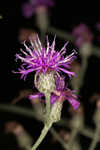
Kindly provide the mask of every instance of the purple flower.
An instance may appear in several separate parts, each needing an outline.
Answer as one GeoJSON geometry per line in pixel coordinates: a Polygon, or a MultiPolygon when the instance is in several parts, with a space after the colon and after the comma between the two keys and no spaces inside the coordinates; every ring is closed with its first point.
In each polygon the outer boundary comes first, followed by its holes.
{"type": "Polygon", "coordinates": [[[45,73],[49,71],[54,71],[56,75],[58,72],[62,72],[66,73],[70,78],[73,74],[74,76],[74,72],[69,71],[70,67],[70,65],[75,57],[74,54],[75,56],[76,51],[74,50],[69,56],[65,56],[66,50],[66,46],[68,43],[68,42],[65,44],[63,48],[59,51],[55,51],[55,37],[52,45],[49,44],[48,37],[47,40],[47,46],[46,48],[42,47],[41,43],[38,37],[37,36],[37,40],[34,41],[30,40],[31,44],[31,47],[28,47],[24,41],[24,45],[26,49],[26,51],[23,51],[21,48],[21,51],[23,55],[19,54],[16,54],[16,60],[19,59],[22,61],[22,65],[21,66],[18,70],[19,71],[14,73],[20,73],[22,79],[24,76],[24,80],[27,75],[28,74],[35,71],[37,76],[40,72],[45,73]]]}
{"type": "MultiPolygon", "coordinates": [[[[77,101],[77,97],[74,93],[74,91],[69,89],[70,88],[65,87],[65,85],[64,81],[65,82],[63,77],[61,78],[60,76],[59,80],[56,80],[56,90],[51,94],[50,101],[50,102],[52,106],[55,102],[55,101],[59,100],[63,102],[63,101],[68,100],[71,105],[72,105],[75,110],[79,107],[80,104],[81,103],[77,101]],[[63,84],[64,86],[62,86],[63,84]]],[[[30,100],[34,100],[36,98],[40,98],[41,100],[43,95],[44,97],[44,95],[40,93],[36,93],[35,95],[30,95],[29,98],[30,100]]]]}
{"type": "Polygon", "coordinates": [[[31,3],[27,2],[28,3],[24,3],[22,7],[22,12],[24,17],[25,16],[27,18],[33,17],[32,16],[34,12],[34,8],[31,3]]]}
{"type": "Polygon", "coordinates": [[[65,78],[63,77],[61,78],[57,77],[56,80],[56,90],[54,92],[55,95],[51,95],[51,104],[52,104],[59,98],[57,97],[61,97],[60,101],[61,99],[61,101],[68,100],[71,105],[72,105],[74,109],[77,109],[78,108],[80,104],[77,100],[77,96],[73,93],[76,91],[72,90],[71,90],[68,88],[67,87],[65,84],[65,78]]]}
{"type": "Polygon", "coordinates": [[[27,2],[22,5],[22,12],[25,17],[29,18],[36,12],[37,8],[42,7],[40,6],[46,7],[50,7],[54,5],[54,2],[51,0],[32,0],[28,2],[27,2]]]}
{"type": "Polygon", "coordinates": [[[50,6],[53,6],[54,4],[53,0],[31,0],[31,4],[32,3],[34,7],[43,6],[48,6],[46,7],[50,6]]]}
{"type": "Polygon", "coordinates": [[[77,47],[81,47],[82,45],[83,44],[89,42],[89,43],[92,42],[93,38],[93,35],[90,30],[87,26],[88,25],[82,24],[81,24],[77,26],[73,29],[72,34],[76,39],[75,43],[77,47]]]}
{"type": "Polygon", "coordinates": [[[76,91],[72,90],[71,90],[68,88],[64,91],[65,99],[69,101],[69,103],[74,107],[72,108],[77,109],[79,107],[80,103],[80,102],[77,101],[77,96],[73,93],[76,91]]]}

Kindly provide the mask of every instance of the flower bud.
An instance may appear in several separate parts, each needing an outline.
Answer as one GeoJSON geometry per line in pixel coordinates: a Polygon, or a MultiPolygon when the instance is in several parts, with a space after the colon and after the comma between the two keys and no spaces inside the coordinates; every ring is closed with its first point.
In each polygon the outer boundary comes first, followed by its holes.
{"type": "Polygon", "coordinates": [[[61,117],[61,112],[63,103],[60,101],[56,101],[53,105],[51,109],[51,110],[49,118],[49,122],[54,122],[52,123],[59,121],[61,117]]]}

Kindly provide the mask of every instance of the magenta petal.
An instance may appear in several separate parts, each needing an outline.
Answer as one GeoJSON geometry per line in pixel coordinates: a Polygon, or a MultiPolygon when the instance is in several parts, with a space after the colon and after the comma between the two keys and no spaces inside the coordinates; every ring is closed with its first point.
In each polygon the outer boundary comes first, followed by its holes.
{"type": "Polygon", "coordinates": [[[79,107],[80,103],[81,102],[77,102],[79,101],[72,99],[70,99],[68,100],[71,105],[72,105],[75,110],[79,107]]]}
{"type": "Polygon", "coordinates": [[[29,99],[32,100],[37,99],[35,98],[40,98],[44,95],[40,93],[35,94],[33,95],[34,94],[30,95],[29,94],[29,99]]]}
{"type": "Polygon", "coordinates": [[[76,75],[75,74],[75,73],[64,69],[59,67],[59,70],[64,71],[62,72],[67,73],[69,77],[76,75]]]}
{"type": "Polygon", "coordinates": [[[60,79],[57,75],[56,80],[56,90],[63,90],[65,86],[65,77],[64,76],[61,78],[60,79]]]}
{"type": "Polygon", "coordinates": [[[22,54],[16,54],[16,58],[21,60],[22,64],[20,69],[18,70],[20,74],[22,74],[21,78],[22,77],[26,77],[29,73],[34,72],[41,72],[46,73],[47,71],[47,70],[59,72],[63,71],[64,73],[68,74],[69,77],[73,77],[71,76],[75,75],[74,72],[69,71],[68,69],[70,69],[70,65],[75,58],[75,56],[73,56],[77,53],[75,51],[71,54],[70,55],[65,57],[65,48],[66,44],[61,50],[61,54],[60,52],[55,50],[55,38],[51,47],[48,40],[47,43],[47,47],[43,48],[41,43],[39,39],[40,38],[36,38],[38,39],[32,42],[31,40],[31,48],[26,45],[24,41],[24,45],[26,49],[26,51],[22,50],[21,51],[22,54]],[[23,55],[24,53],[24,57],[23,55]]]}
{"type": "Polygon", "coordinates": [[[51,94],[50,101],[51,105],[53,105],[56,101],[58,98],[59,97],[53,94],[51,94]]]}

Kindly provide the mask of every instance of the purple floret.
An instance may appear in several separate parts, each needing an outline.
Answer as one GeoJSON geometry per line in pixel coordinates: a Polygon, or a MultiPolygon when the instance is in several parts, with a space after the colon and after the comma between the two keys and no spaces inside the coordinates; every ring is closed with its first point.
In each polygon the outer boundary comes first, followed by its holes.
{"type": "MultiPolygon", "coordinates": [[[[72,105],[75,110],[80,106],[80,102],[77,100],[77,96],[75,95],[73,90],[70,90],[70,89],[66,87],[64,81],[65,83],[64,78],[58,78],[56,81],[56,89],[59,89],[57,90],[58,94],[57,96],[56,93],[52,93],[50,99],[51,106],[58,100],[60,99],[58,98],[62,97],[60,100],[62,100],[62,102],[66,100],[68,100],[68,102],[72,105]]],[[[43,96],[45,96],[43,94],[39,93],[36,94],[32,95],[29,96],[30,101],[31,100],[33,100],[37,98],[40,98],[41,101],[42,97],[43,96]]],[[[46,99],[44,102],[46,103],[46,99]]]]}
{"type": "Polygon", "coordinates": [[[52,0],[33,0],[32,5],[33,3],[34,7],[43,6],[41,5],[46,6],[48,7],[49,5],[49,7],[54,5],[54,1],[52,0]]]}
{"type": "Polygon", "coordinates": [[[22,65],[21,66],[18,70],[19,71],[14,73],[20,73],[22,78],[26,79],[25,78],[27,75],[28,74],[32,72],[36,72],[36,74],[39,74],[40,72],[45,73],[49,71],[54,71],[55,73],[59,72],[63,72],[67,74],[70,77],[74,75],[75,75],[75,73],[70,71],[70,65],[75,58],[75,55],[76,51],[74,50],[71,55],[65,56],[66,50],[66,46],[68,43],[68,41],[60,51],[56,51],[55,48],[55,37],[52,45],[49,44],[48,37],[47,40],[47,46],[46,48],[42,47],[42,45],[38,37],[37,36],[37,40],[33,41],[35,42],[30,41],[31,43],[31,48],[27,46],[25,42],[24,41],[24,45],[26,49],[26,51],[21,50],[22,54],[16,54],[16,59],[20,59],[22,61],[22,65]],[[22,55],[23,53],[23,57],[22,55]]]}
{"type": "Polygon", "coordinates": [[[46,7],[50,7],[54,5],[54,2],[51,0],[32,0],[34,1],[31,0],[31,1],[23,3],[22,8],[22,12],[25,17],[28,18],[32,17],[32,15],[36,12],[37,8],[41,6],[46,7]]]}

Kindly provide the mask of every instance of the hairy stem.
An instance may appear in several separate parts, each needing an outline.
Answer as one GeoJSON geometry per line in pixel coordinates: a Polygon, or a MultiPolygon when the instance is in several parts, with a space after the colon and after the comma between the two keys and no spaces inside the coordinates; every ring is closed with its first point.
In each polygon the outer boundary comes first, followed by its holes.
{"type": "Polygon", "coordinates": [[[45,137],[50,128],[51,128],[52,124],[53,123],[47,125],[46,123],[42,131],[40,136],[36,142],[33,146],[31,150],[36,150],[37,148],[41,143],[45,137]]]}
{"type": "Polygon", "coordinates": [[[50,93],[48,93],[44,96],[46,96],[46,118],[48,121],[48,119],[50,112],[50,93]]]}
{"type": "Polygon", "coordinates": [[[89,148],[89,150],[94,150],[99,140],[100,131],[100,127],[98,126],[97,126],[93,139],[93,140],[89,148]]]}
{"type": "Polygon", "coordinates": [[[68,143],[71,148],[73,146],[73,142],[76,136],[79,131],[76,127],[75,129],[73,129],[69,143],[68,143]]]}

